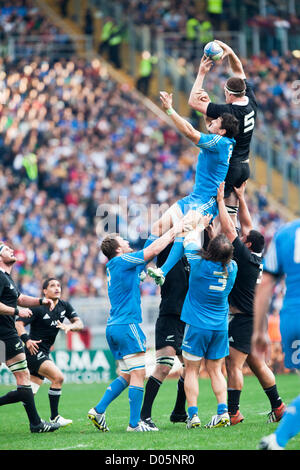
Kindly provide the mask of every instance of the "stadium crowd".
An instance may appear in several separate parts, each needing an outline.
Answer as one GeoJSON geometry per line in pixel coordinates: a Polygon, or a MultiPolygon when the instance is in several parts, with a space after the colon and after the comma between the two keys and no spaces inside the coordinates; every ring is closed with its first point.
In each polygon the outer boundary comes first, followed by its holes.
{"type": "MultiPolygon", "coordinates": [[[[149,229],[151,203],[158,209],[163,203],[171,204],[191,190],[195,172],[193,150],[181,136],[157,116],[148,111],[128,87],[114,83],[98,60],[88,63],[81,59],[51,63],[38,59],[30,64],[25,61],[16,63],[2,59],[0,70],[2,77],[0,115],[0,151],[2,156],[0,170],[0,210],[2,217],[0,237],[11,241],[18,253],[17,280],[24,293],[38,296],[42,279],[49,273],[61,278],[65,296],[84,296],[103,295],[105,291],[105,259],[99,255],[98,239],[103,233],[101,221],[106,214],[101,204],[110,204],[110,214],[117,211],[120,196],[141,209],[138,216],[128,218],[126,207],[121,204],[120,214],[116,218],[116,229],[127,236],[134,248],[141,248],[149,229]]],[[[255,223],[269,240],[282,220],[270,208],[262,190],[249,204],[255,223]]],[[[143,294],[157,294],[155,283],[145,281],[142,285],[143,294]]]]}

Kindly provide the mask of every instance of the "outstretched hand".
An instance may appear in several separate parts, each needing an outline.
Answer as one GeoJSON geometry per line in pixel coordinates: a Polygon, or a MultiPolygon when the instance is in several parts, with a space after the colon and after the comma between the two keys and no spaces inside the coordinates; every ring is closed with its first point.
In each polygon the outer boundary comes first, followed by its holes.
{"type": "Polygon", "coordinates": [[[200,60],[199,72],[204,74],[208,73],[211,68],[213,64],[213,62],[208,56],[204,55],[203,54],[201,61],[200,60]]]}
{"type": "Polygon", "coordinates": [[[172,93],[170,94],[164,91],[161,91],[160,94],[160,99],[162,103],[164,108],[166,109],[170,109],[172,106],[172,99],[173,95],[172,93]]]}

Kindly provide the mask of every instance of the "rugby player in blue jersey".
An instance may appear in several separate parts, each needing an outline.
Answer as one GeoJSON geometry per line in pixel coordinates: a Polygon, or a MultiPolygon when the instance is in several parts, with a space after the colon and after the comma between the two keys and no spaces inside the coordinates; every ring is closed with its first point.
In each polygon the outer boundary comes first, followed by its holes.
{"type": "Polygon", "coordinates": [[[108,284],[108,294],[111,306],[106,332],[107,341],[115,359],[119,361],[120,375],[110,384],[100,402],[88,412],[88,417],[98,429],[104,432],[109,430],[105,417],[106,407],[129,386],[130,419],[127,431],[136,431],[140,432],[158,430],[152,428],[140,419],[140,414],[143,398],[145,371],[146,338],[140,326],[142,319],[140,291],[139,285],[141,272],[147,263],[156,256],[173,241],[177,233],[183,232],[183,221],[179,221],[176,225],[145,249],[135,252],[130,248],[129,243],[116,233],[106,236],[101,245],[101,250],[108,259],[106,267],[108,284]]]}
{"type": "MultiPolygon", "coordinates": [[[[178,220],[185,216],[191,219],[192,225],[197,224],[201,215],[211,215],[213,219],[218,213],[216,196],[219,185],[225,179],[235,143],[234,137],[238,134],[239,125],[238,120],[231,114],[225,113],[210,122],[207,126],[209,134],[205,134],[198,131],[172,108],[172,95],[161,91],[160,96],[163,106],[178,130],[200,149],[196,170],[195,183],[191,194],[173,204],[153,226],[149,237],[145,245],[146,246],[164,233],[178,220]]],[[[167,274],[183,255],[183,234],[176,238],[166,262],[159,268],[148,267],[148,274],[153,277],[158,285],[162,285],[167,274]]]]}
{"type": "MultiPolygon", "coordinates": [[[[267,314],[274,287],[278,280],[285,276],[286,292],[280,314],[280,328],[285,365],[289,369],[295,369],[299,374],[300,368],[300,294],[299,290],[300,282],[300,218],[282,227],[275,235],[269,247],[264,260],[264,272],[261,284],[257,287],[254,306],[255,315],[252,342],[253,353],[262,356],[270,353],[270,342],[267,331],[267,314]]],[[[259,448],[263,450],[283,450],[291,438],[300,433],[300,394],[288,407],[276,431],[262,439],[259,444],[259,448]]]]}
{"type": "Polygon", "coordinates": [[[227,383],[222,371],[222,366],[224,359],[229,353],[228,326],[228,313],[229,309],[228,296],[235,282],[237,271],[237,263],[232,260],[233,254],[233,246],[225,235],[221,234],[211,239],[206,250],[201,249],[201,243],[199,243],[199,230],[203,230],[205,226],[200,226],[185,237],[184,244],[184,251],[191,268],[189,282],[189,287],[182,310],[181,319],[186,324],[182,347],[184,361],[186,370],[184,386],[188,405],[188,418],[187,425],[188,429],[199,427],[201,423],[198,414],[197,402],[199,391],[198,377],[202,358],[204,358],[207,371],[210,377],[212,388],[217,400],[217,413],[206,426],[210,428],[229,426],[230,422],[227,405],[227,383]]]}

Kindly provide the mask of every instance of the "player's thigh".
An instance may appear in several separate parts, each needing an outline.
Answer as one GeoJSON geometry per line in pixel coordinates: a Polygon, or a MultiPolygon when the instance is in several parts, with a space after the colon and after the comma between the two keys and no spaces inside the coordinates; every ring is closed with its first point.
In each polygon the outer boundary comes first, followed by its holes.
{"type": "Polygon", "coordinates": [[[125,356],[137,354],[146,351],[146,338],[141,328],[138,324],[127,324],[125,325],[111,325],[106,328],[106,338],[111,351],[113,353],[115,360],[122,360],[125,356]]]}
{"type": "Polygon", "coordinates": [[[152,229],[152,233],[158,236],[160,236],[166,232],[179,220],[183,217],[182,210],[181,212],[180,208],[177,203],[175,203],[168,209],[166,211],[160,218],[158,221],[153,224],[152,229]]]}
{"type": "Polygon", "coordinates": [[[20,353],[10,358],[5,362],[10,371],[12,372],[16,380],[18,386],[19,385],[30,385],[30,376],[29,371],[27,367],[27,364],[25,352],[24,353],[20,353]]]}
{"type": "Polygon", "coordinates": [[[247,355],[251,353],[251,341],[253,330],[253,317],[249,315],[239,313],[229,314],[229,323],[228,330],[229,344],[231,348],[236,350],[247,355]]]}
{"type": "Polygon", "coordinates": [[[181,349],[183,338],[185,326],[184,322],[181,321],[179,315],[162,315],[158,317],[155,326],[155,347],[156,351],[161,351],[161,355],[173,356],[181,354],[181,349]],[[172,348],[165,351],[163,351],[167,348],[172,348]]]}
{"type": "Polygon", "coordinates": [[[204,354],[205,359],[215,361],[219,360],[223,360],[225,357],[229,355],[229,351],[228,330],[220,331],[211,331],[211,335],[210,340],[207,346],[205,356],[204,354]]]}
{"type": "Polygon", "coordinates": [[[234,191],[234,187],[240,187],[244,181],[248,179],[250,175],[250,168],[248,163],[239,163],[230,165],[225,179],[225,185],[224,192],[225,202],[230,205],[236,205],[232,203],[237,200],[236,195],[234,191]]]}
{"type": "Polygon", "coordinates": [[[64,378],[63,374],[60,369],[56,366],[52,360],[48,359],[47,358],[40,366],[38,372],[41,376],[45,377],[52,382],[54,381],[63,382],[64,378]]]}
{"type": "Polygon", "coordinates": [[[241,370],[248,356],[248,355],[232,347],[229,347],[229,355],[225,358],[226,368],[229,375],[232,372],[237,369],[241,370]]]}

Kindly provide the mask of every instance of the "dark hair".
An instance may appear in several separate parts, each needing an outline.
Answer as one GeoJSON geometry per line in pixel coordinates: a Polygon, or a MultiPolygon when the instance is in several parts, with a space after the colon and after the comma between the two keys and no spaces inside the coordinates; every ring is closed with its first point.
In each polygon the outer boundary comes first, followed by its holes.
{"type": "Polygon", "coordinates": [[[265,242],[264,236],[259,232],[255,230],[251,230],[247,236],[246,241],[246,243],[251,243],[251,251],[255,252],[256,253],[260,253],[262,252],[264,248],[265,242]]]}
{"type": "Polygon", "coordinates": [[[227,81],[225,86],[229,92],[233,92],[234,97],[243,97],[245,94],[246,90],[246,86],[244,80],[238,77],[230,77],[227,81]]]}
{"type": "Polygon", "coordinates": [[[105,237],[101,244],[101,249],[103,253],[108,259],[109,260],[116,256],[116,251],[119,247],[119,244],[117,238],[118,235],[114,233],[115,234],[110,234],[105,237]]]}
{"type": "Polygon", "coordinates": [[[226,137],[231,138],[236,137],[239,131],[239,122],[237,118],[233,115],[229,113],[223,113],[221,116],[222,121],[222,125],[221,128],[226,130],[226,137]]]}
{"type": "Polygon", "coordinates": [[[42,285],[42,289],[44,290],[48,288],[49,285],[52,280],[57,280],[59,282],[57,278],[53,277],[49,278],[45,280],[44,281],[42,285]]]}
{"type": "Polygon", "coordinates": [[[224,234],[220,234],[210,240],[206,250],[201,249],[199,253],[203,259],[214,262],[220,262],[222,265],[224,271],[227,271],[226,267],[233,257],[233,253],[234,249],[232,244],[224,234]]]}

